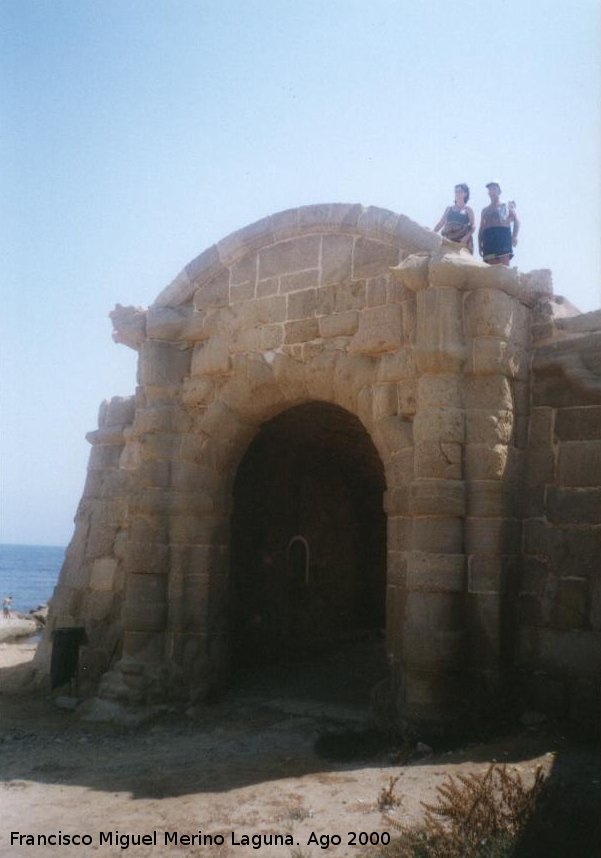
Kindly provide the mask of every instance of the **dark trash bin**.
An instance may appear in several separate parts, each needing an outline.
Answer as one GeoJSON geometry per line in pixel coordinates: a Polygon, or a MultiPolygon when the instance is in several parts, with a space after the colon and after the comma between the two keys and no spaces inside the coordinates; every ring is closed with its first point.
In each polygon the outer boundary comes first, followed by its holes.
{"type": "Polygon", "coordinates": [[[50,671],[51,689],[64,685],[77,675],[79,651],[79,646],[86,643],[85,629],[81,627],[70,627],[68,628],[56,628],[52,633],[53,642],[50,671]]]}

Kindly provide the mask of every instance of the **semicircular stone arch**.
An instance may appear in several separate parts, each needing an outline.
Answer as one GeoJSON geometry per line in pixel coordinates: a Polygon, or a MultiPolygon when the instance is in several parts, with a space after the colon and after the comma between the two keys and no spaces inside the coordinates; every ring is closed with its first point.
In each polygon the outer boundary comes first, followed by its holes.
{"type": "Polygon", "coordinates": [[[497,613],[482,637],[480,670],[493,678],[500,670],[502,618],[498,593],[467,601],[467,569],[491,569],[488,559],[514,553],[512,510],[506,506],[506,477],[516,408],[514,380],[523,378],[529,306],[538,287],[513,270],[494,271],[402,215],[358,205],[333,204],[299,208],[273,215],[225,238],[192,261],[146,310],[118,307],[112,314],[115,339],[139,351],[138,388],[134,399],[113,401],[101,412],[100,429],[88,437],[93,445],[89,478],[76,521],[76,531],[55,597],[53,625],[84,620],[90,642],[90,676],[104,674],[99,693],[112,699],[146,702],[176,695],[203,700],[226,687],[230,668],[230,585],[232,519],[236,479],[251,446],[270,423],[298,408],[339,409],[365,433],[382,467],[382,508],[386,519],[386,645],[392,672],[383,709],[435,719],[453,717],[462,698],[471,609],[476,629],[481,609],[497,613]],[[466,485],[475,486],[466,507],[466,485]]]}
{"type": "Polygon", "coordinates": [[[144,314],[142,331],[132,336],[141,319],[113,313],[116,338],[140,349],[139,377],[145,400],[136,413],[123,455],[132,472],[153,470],[161,477],[141,491],[130,507],[130,541],[126,551],[129,580],[124,616],[124,653],[135,660],[150,647],[163,646],[167,672],[179,674],[184,685],[201,697],[227,681],[230,653],[223,621],[228,615],[227,597],[233,488],[240,463],[262,427],[287,410],[309,403],[322,403],[342,409],[359,422],[377,452],[383,471],[383,502],[389,521],[387,648],[390,659],[398,662],[400,636],[395,618],[399,613],[402,557],[408,481],[413,467],[412,421],[416,404],[416,380],[413,354],[416,326],[416,292],[394,280],[390,271],[410,255],[426,256],[440,249],[442,239],[402,216],[385,210],[354,205],[325,205],[296,209],[274,215],[227,237],[192,261],[144,314]],[[135,569],[142,548],[135,536],[135,521],[147,523],[159,489],[170,508],[158,533],[157,555],[168,555],[167,574],[155,576],[153,596],[148,575],[135,569]],[[153,429],[159,419],[170,428],[171,443],[153,429]]]}

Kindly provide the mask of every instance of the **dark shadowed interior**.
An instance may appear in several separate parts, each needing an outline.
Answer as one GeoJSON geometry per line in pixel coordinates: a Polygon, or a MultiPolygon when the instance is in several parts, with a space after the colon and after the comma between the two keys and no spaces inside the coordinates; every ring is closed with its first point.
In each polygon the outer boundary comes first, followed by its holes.
{"type": "Polygon", "coordinates": [[[278,669],[299,671],[310,664],[316,682],[316,667],[335,663],[334,673],[348,677],[356,671],[368,673],[364,685],[371,686],[384,669],[385,559],[385,518],[383,510],[384,473],[377,451],[359,420],[339,407],[321,403],[310,403],[289,409],[262,426],[239,467],[235,483],[232,537],[232,637],[234,670],[278,669]]]}

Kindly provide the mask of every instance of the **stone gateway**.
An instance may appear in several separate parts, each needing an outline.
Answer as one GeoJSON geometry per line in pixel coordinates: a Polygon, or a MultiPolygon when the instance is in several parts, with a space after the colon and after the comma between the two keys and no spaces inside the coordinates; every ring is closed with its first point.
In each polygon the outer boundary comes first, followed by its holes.
{"type": "Polygon", "coordinates": [[[174,699],[204,701],[224,692],[235,669],[268,667],[280,658],[317,657],[365,640],[382,642],[380,665],[355,663],[355,682],[384,689],[392,719],[446,725],[470,712],[485,712],[511,693],[529,708],[579,721],[595,718],[601,662],[601,312],[582,314],[552,292],[550,273],[488,266],[403,215],[359,205],[331,204],[292,209],[269,217],[225,238],[193,260],[147,309],[117,306],[112,315],[115,339],[140,353],[136,395],[102,403],[98,429],[87,436],[92,446],[88,477],[35,665],[47,672],[53,629],[83,625],[88,640],[80,655],[87,693],[135,705],[174,699]]]}

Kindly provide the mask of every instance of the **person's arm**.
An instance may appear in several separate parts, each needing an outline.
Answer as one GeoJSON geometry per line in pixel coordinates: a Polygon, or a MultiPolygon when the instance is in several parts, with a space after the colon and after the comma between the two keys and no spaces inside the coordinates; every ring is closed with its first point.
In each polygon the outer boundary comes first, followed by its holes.
{"type": "Polygon", "coordinates": [[[449,210],[450,207],[447,207],[444,212],[442,216],[434,228],[434,231],[437,232],[442,228],[446,221],[449,210]]]}
{"type": "Polygon", "coordinates": [[[466,209],[468,215],[469,223],[469,231],[461,242],[459,242],[465,246],[468,246],[471,237],[475,230],[475,218],[473,210],[468,206],[466,209]]]}
{"type": "Polygon", "coordinates": [[[481,256],[483,255],[482,246],[482,236],[484,228],[485,216],[486,208],[484,208],[481,213],[479,230],[478,235],[478,243],[479,255],[481,256]]]}
{"type": "Polygon", "coordinates": [[[512,236],[512,246],[516,246],[518,242],[517,240],[520,227],[520,222],[517,215],[514,205],[510,207],[510,212],[512,219],[513,223],[512,236]]]}

